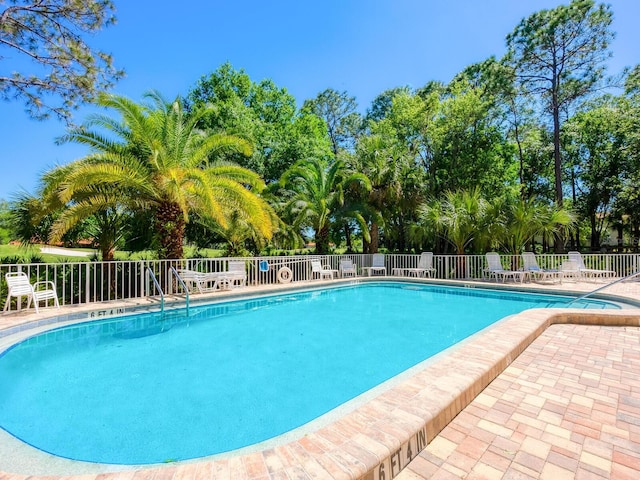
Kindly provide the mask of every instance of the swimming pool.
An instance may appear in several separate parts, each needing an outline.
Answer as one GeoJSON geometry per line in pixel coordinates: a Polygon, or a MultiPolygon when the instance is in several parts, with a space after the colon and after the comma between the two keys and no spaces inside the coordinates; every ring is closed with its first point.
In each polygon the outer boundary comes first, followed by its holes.
{"type": "MultiPolygon", "coordinates": [[[[564,306],[568,298],[395,283],[379,283],[269,297],[256,300],[230,302],[194,309],[187,319],[182,311],[169,313],[163,321],[156,315],[140,315],[100,322],[86,323],[36,336],[11,348],[0,357],[0,425],[11,434],[43,450],[68,458],[107,463],[138,464],[199,457],[238,448],[278,435],[311,420],[505,316],[533,307],[564,306]]],[[[614,307],[599,301],[589,306],[614,307]]]]}

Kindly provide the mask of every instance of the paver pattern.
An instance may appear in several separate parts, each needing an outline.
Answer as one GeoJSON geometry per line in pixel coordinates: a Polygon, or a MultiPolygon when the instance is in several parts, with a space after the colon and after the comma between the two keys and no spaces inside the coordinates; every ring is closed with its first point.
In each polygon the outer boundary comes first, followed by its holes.
{"type": "Polygon", "coordinates": [[[441,432],[396,478],[400,480],[437,479],[584,479],[604,479],[637,480],[640,476],[640,328],[573,325],[552,325],[441,432]]]}

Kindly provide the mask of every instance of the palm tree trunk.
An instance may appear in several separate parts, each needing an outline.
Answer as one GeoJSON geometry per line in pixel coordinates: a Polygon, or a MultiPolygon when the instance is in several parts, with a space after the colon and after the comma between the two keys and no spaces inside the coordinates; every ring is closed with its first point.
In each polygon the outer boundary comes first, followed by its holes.
{"type": "Polygon", "coordinates": [[[352,253],[353,251],[352,237],[350,225],[347,223],[345,223],[344,228],[346,243],[347,254],[348,253],[352,253]]]}
{"type": "Polygon", "coordinates": [[[162,259],[179,259],[183,257],[183,243],[185,228],[185,223],[182,211],[179,205],[174,202],[167,201],[159,204],[156,210],[155,226],[159,244],[159,257],[162,259]]]}
{"type": "Polygon", "coordinates": [[[362,253],[365,254],[371,253],[370,250],[370,245],[368,241],[364,238],[364,234],[362,240],[363,246],[362,253]]]}
{"type": "MultiPolygon", "coordinates": [[[[555,190],[555,203],[558,208],[563,208],[562,172],[562,162],[560,144],[560,116],[559,103],[557,89],[557,79],[554,75],[554,89],[552,95],[553,136],[554,150],[554,168],[555,190]]],[[[560,232],[555,241],[554,248],[556,253],[564,253],[564,233],[560,232]]]]}
{"type": "Polygon", "coordinates": [[[110,244],[105,244],[107,245],[101,245],[101,255],[102,261],[113,261],[114,259],[114,254],[115,250],[114,246],[110,244]]]}
{"type": "Polygon", "coordinates": [[[320,227],[316,233],[316,244],[315,253],[321,255],[325,255],[328,253],[329,241],[329,229],[327,225],[320,227]]]}
{"type": "Polygon", "coordinates": [[[371,222],[371,229],[370,233],[371,241],[369,245],[369,253],[373,254],[378,252],[379,244],[379,225],[375,222],[371,222]]]}
{"type": "Polygon", "coordinates": [[[404,219],[402,215],[399,215],[398,220],[398,242],[397,247],[398,251],[402,252],[406,252],[408,251],[407,247],[406,230],[404,219]]]}

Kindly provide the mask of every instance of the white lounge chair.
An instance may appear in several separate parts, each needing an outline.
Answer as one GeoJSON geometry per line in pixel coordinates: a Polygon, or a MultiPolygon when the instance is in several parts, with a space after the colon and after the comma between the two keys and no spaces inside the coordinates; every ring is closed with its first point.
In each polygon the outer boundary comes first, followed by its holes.
{"type": "Polygon", "coordinates": [[[245,261],[229,261],[228,266],[228,270],[229,271],[225,272],[228,279],[228,283],[231,288],[242,286],[246,286],[247,276],[246,269],[246,265],[245,261]]]}
{"type": "Polygon", "coordinates": [[[339,265],[339,271],[342,278],[349,276],[357,276],[357,266],[353,263],[351,259],[341,259],[339,265]]]}
{"type": "Polygon", "coordinates": [[[536,255],[532,252],[523,252],[521,256],[523,260],[523,268],[524,272],[528,273],[532,279],[542,281],[549,280],[553,281],[557,279],[561,284],[564,277],[564,272],[556,270],[548,270],[540,268],[537,262],[536,255]]]}
{"type": "Polygon", "coordinates": [[[419,259],[418,264],[416,268],[405,268],[404,271],[407,276],[425,277],[427,276],[431,277],[436,270],[433,267],[433,252],[422,252],[419,259]]]}
{"type": "Polygon", "coordinates": [[[373,276],[376,272],[385,275],[386,273],[385,258],[384,254],[373,254],[372,259],[372,265],[369,267],[364,267],[367,271],[369,276],[373,276]]]}
{"type": "Polygon", "coordinates": [[[564,260],[560,268],[563,273],[564,280],[565,279],[571,278],[575,281],[581,278],[582,275],[575,260],[564,260]]]}
{"type": "Polygon", "coordinates": [[[246,265],[244,261],[228,261],[228,271],[212,272],[202,272],[186,269],[181,269],[177,270],[178,274],[192,293],[194,285],[199,293],[203,293],[213,291],[219,289],[223,290],[225,289],[245,286],[247,281],[246,265]]]}
{"type": "Polygon", "coordinates": [[[179,276],[185,283],[192,293],[194,285],[200,294],[218,289],[222,273],[223,272],[201,272],[184,269],[177,270],[179,276]]]}
{"type": "Polygon", "coordinates": [[[10,272],[5,275],[8,291],[7,298],[5,303],[4,312],[10,311],[11,297],[17,297],[19,306],[21,297],[28,297],[27,310],[33,301],[36,313],[39,313],[39,303],[44,300],[48,306],[48,300],[54,300],[55,307],[60,308],[55,285],[52,281],[39,281],[31,285],[29,278],[24,272],[10,272]]]}
{"type": "Polygon", "coordinates": [[[502,265],[499,254],[495,252],[489,252],[485,254],[485,256],[487,262],[487,266],[482,273],[490,277],[495,277],[497,283],[498,277],[502,278],[503,283],[505,282],[507,277],[511,277],[515,281],[518,279],[522,282],[524,278],[525,272],[523,271],[505,270],[502,265]]]}
{"type": "Polygon", "coordinates": [[[334,275],[337,271],[326,266],[323,266],[319,260],[311,260],[312,274],[312,278],[315,278],[316,273],[319,279],[327,278],[334,279],[334,275]]]}
{"type": "Polygon", "coordinates": [[[580,252],[574,251],[569,251],[568,254],[569,260],[575,261],[581,276],[589,278],[610,278],[616,276],[616,272],[611,270],[607,270],[588,268],[586,267],[582,256],[580,252]]]}

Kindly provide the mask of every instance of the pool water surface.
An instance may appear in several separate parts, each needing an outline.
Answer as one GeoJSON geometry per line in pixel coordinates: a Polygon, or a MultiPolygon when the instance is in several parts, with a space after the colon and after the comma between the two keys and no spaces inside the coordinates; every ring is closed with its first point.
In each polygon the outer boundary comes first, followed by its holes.
{"type": "MultiPolygon", "coordinates": [[[[194,307],[187,318],[183,310],[157,314],[136,315],[57,329],[25,340],[0,354],[0,427],[25,442],[47,452],[75,460],[121,464],[146,464],[195,458],[225,452],[266,440],[301,426],[504,317],[531,308],[566,306],[570,298],[411,284],[381,282],[194,307]]],[[[591,301],[570,307],[617,308],[604,302],[591,301]]]]}

